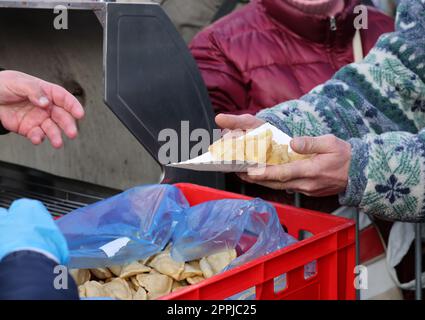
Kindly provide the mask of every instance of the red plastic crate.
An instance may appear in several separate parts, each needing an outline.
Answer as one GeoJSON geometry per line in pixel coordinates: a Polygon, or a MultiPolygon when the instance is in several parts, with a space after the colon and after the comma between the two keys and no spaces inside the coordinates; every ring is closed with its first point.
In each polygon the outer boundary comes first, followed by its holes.
{"type": "MultiPolygon", "coordinates": [[[[355,225],[353,221],[347,219],[289,206],[273,203],[281,222],[292,236],[297,238],[300,232],[307,231],[314,235],[307,239],[241,266],[215,276],[195,285],[183,289],[162,298],[169,300],[205,300],[225,299],[251,288],[255,288],[255,299],[262,300],[272,300],[295,299],[318,300],[355,299],[354,277],[355,255],[355,225]],[[286,273],[286,288],[276,293],[274,279],[286,273]],[[305,280],[304,266],[316,260],[316,274],[305,280]]],[[[222,199],[250,199],[249,197],[195,185],[182,183],[176,185],[185,195],[191,205],[196,205],[203,202],[222,199]]]]}

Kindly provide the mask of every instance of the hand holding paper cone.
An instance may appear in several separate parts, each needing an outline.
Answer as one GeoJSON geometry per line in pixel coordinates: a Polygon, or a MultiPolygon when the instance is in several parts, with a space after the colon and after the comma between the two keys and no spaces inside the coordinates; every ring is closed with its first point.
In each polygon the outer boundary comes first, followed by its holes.
{"type": "Polygon", "coordinates": [[[345,191],[348,183],[348,173],[351,161],[351,145],[348,143],[332,135],[317,137],[304,137],[296,138],[291,141],[291,147],[298,152],[297,158],[306,156],[309,158],[290,162],[286,164],[277,165],[260,168],[252,168],[248,169],[248,173],[240,173],[239,176],[242,180],[278,190],[291,190],[311,196],[319,197],[337,194],[345,191]]]}
{"type": "Polygon", "coordinates": [[[289,146],[286,144],[280,144],[273,140],[273,135],[272,130],[268,129],[257,134],[250,134],[249,131],[243,136],[236,135],[224,137],[210,146],[209,151],[215,161],[244,161],[255,164],[279,165],[289,163],[293,161],[301,160],[309,158],[311,155],[301,155],[289,150],[289,146]]]}

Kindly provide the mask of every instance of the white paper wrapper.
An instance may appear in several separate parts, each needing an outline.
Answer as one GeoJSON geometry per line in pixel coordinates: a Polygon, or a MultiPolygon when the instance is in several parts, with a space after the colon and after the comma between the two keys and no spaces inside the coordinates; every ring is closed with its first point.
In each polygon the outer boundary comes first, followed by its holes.
{"type": "MultiPolygon", "coordinates": [[[[258,164],[254,163],[238,161],[215,161],[212,156],[210,152],[207,152],[198,157],[183,162],[168,164],[167,166],[198,171],[206,171],[229,172],[246,172],[249,168],[258,167],[258,164]]],[[[292,138],[271,124],[267,123],[251,131],[247,134],[248,136],[257,135],[260,133],[269,129],[271,130],[273,135],[273,139],[276,143],[288,145],[288,152],[292,151],[290,147],[290,142],[292,138]]]]}

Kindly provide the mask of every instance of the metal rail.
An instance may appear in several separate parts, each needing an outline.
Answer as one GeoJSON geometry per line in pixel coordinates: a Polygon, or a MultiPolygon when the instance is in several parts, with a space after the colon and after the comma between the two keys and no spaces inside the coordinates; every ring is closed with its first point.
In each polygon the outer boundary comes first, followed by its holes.
{"type": "Polygon", "coordinates": [[[416,223],[415,228],[415,266],[416,288],[416,300],[422,300],[422,235],[421,230],[422,226],[420,223],[416,223]]]}
{"type": "MultiPolygon", "coordinates": [[[[356,266],[360,266],[361,263],[360,258],[360,210],[356,208],[355,213],[355,254],[356,266]]],[[[356,288],[356,300],[361,300],[361,292],[359,288],[356,288]]]]}
{"type": "MultiPolygon", "coordinates": [[[[18,0],[0,0],[0,8],[18,8],[41,9],[53,9],[58,6],[64,6],[70,9],[83,10],[101,10],[105,8],[106,3],[111,2],[124,2],[126,1],[104,0],[70,0],[66,1],[48,0],[24,0],[26,1],[18,0]]],[[[140,0],[142,1],[137,1],[137,3],[154,4],[147,1],[140,0]]]]}

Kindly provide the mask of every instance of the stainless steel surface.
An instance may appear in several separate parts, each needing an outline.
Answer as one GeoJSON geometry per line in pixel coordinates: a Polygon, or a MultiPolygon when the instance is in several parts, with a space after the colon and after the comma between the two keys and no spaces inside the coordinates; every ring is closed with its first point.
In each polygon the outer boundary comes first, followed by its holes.
{"type": "Polygon", "coordinates": [[[0,0],[0,7],[9,8],[25,8],[48,9],[52,9],[60,5],[64,6],[70,9],[95,10],[102,9],[105,5],[105,1],[77,1],[73,0],[65,1],[59,1],[37,0],[16,1],[4,0],[0,0]]]}
{"type": "Polygon", "coordinates": [[[111,2],[122,2],[141,3],[145,3],[153,4],[148,1],[144,1],[118,0],[119,1],[111,0],[72,0],[65,1],[47,0],[27,0],[23,1],[19,0],[11,1],[13,0],[0,0],[0,7],[7,8],[21,8],[44,9],[52,9],[60,5],[64,6],[70,9],[83,10],[99,10],[104,9],[106,3],[111,2]]]}
{"type": "Polygon", "coordinates": [[[416,223],[415,230],[415,265],[416,287],[416,300],[422,300],[422,240],[421,227],[422,227],[420,223],[416,223]]]}

